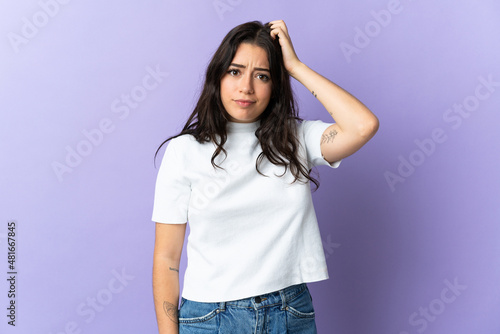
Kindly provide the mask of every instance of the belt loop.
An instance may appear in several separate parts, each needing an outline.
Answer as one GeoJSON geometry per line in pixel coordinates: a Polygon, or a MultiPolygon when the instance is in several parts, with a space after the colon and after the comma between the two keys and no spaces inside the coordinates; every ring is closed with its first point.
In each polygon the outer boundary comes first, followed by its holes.
{"type": "Polygon", "coordinates": [[[284,289],[280,290],[279,291],[282,302],[282,305],[281,310],[286,310],[287,308],[286,297],[284,291],[284,289]]]}
{"type": "Polygon", "coordinates": [[[220,303],[219,307],[221,311],[225,311],[226,302],[220,302],[219,305],[220,303]]]}

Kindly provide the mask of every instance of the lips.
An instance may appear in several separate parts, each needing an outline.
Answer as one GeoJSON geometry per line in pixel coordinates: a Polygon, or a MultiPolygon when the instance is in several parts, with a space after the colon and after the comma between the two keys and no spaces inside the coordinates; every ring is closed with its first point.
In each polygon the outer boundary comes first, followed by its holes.
{"type": "Polygon", "coordinates": [[[240,99],[238,100],[234,100],[236,104],[237,104],[242,107],[248,107],[255,103],[255,101],[249,100],[240,99]]]}

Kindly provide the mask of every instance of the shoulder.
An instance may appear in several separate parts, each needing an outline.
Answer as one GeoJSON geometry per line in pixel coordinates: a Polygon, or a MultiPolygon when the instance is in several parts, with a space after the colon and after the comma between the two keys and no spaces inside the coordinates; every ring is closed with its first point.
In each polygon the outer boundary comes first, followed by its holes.
{"type": "Polygon", "coordinates": [[[185,135],[181,135],[170,140],[169,146],[170,145],[172,145],[176,147],[181,147],[185,146],[194,145],[198,143],[195,138],[195,137],[189,134],[183,134],[185,135]]]}
{"type": "Polygon", "coordinates": [[[182,135],[177,137],[170,139],[166,144],[165,152],[162,160],[163,162],[167,161],[171,162],[175,161],[179,162],[185,158],[183,152],[189,152],[193,147],[197,143],[195,139],[192,135],[182,135]]]}
{"type": "Polygon", "coordinates": [[[185,134],[171,139],[168,143],[166,148],[166,152],[170,151],[173,152],[185,152],[190,150],[194,148],[199,145],[200,145],[193,136],[188,134],[185,134]]]}
{"type": "Polygon", "coordinates": [[[165,156],[167,156],[171,159],[182,162],[187,165],[196,164],[207,157],[211,157],[214,151],[214,145],[210,142],[206,142],[202,143],[198,142],[194,136],[190,134],[184,134],[170,140],[166,148],[165,152],[165,156]]]}
{"type": "Polygon", "coordinates": [[[301,120],[303,121],[298,121],[297,127],[299,136],[303,137],[316,136],[321,136],[328,127],[334,123],[327,123],[320,120],[301,120]]]}

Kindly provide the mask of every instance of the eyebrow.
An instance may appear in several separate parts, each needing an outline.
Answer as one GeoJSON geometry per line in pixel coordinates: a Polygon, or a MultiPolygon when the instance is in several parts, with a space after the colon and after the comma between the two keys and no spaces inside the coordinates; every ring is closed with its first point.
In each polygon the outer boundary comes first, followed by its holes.
{"type": "MultiPolygon", "coordinates": [[[[232,66],[239,68],[246,68],[246,66],[240,64],[232,63],[229,65],[232,66]]],[[[266,71],[270,73],[270,70],[265,68],[255,67],[257,68],[253,68],[256,70],[261,71],[266,71]]]]}

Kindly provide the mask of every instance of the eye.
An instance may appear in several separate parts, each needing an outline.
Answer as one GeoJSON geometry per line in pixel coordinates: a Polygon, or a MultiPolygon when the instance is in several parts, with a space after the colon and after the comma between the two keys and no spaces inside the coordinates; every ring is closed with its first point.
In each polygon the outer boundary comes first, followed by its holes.
{"type": "Polygon", "coordinates": [[[226,72],[232,76],[235,76],[239,74],[241,72],[237,69],[230,69],[226,72]]]}
{"type": "Polygon", "coordinates": [[[257,74],[257,78],[265,82],[266,82],[270,80],[270,77],[268,75],[262,74],[257,74]]]}

